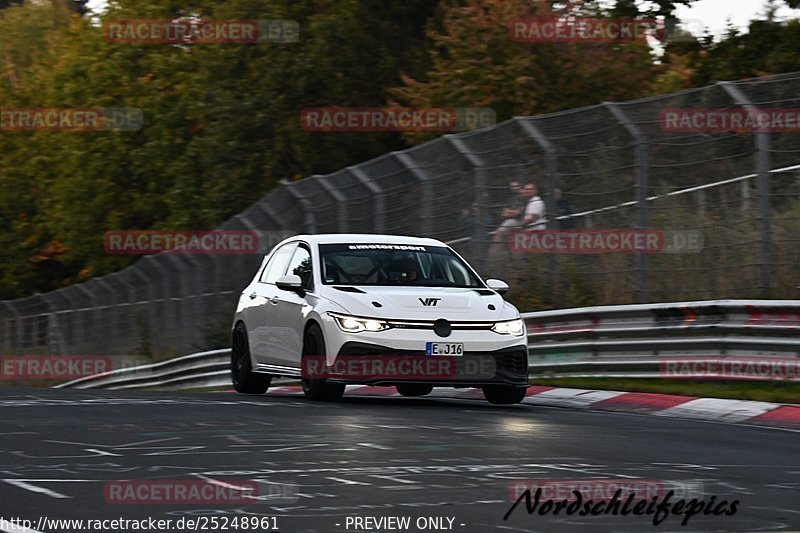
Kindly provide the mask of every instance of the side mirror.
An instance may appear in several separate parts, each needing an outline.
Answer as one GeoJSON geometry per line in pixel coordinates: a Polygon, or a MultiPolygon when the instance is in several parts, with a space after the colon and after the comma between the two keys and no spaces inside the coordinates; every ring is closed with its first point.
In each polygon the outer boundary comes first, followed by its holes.
{"type": "Polygon", "coordinates": [[[502,295],[508,292],[509,288],[508,284],[501,280],[497,279],[487,279],[486,284],[488,288],[495,291],[499,294],[502,295]]]}
{"type": "Polygon", "coordinates": [[[305,291],[302,287],[302,282],[301,278],[297,275],[286,275],[279,278],[276,282],[276,286],[280,289],[289,291],[297,293],[301,296],[305,296],[305,291]]]}

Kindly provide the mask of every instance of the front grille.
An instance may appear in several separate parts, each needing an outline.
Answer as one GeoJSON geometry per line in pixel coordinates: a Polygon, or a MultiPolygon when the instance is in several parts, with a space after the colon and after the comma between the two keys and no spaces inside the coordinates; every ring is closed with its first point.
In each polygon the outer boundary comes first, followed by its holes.
{"type": "MultiPolygon", "coordinates": [[[[402,320],[390,319],[385,321],[391,328],[403,329],[434,330],[435,321],[431,320],[402,320]]],[[[449,322],[452,330],[490,330],[494,324],[493,322],[478,322],[456,321],[454,322],[449,322]]]]}
{"type": "MultiPolygon", "coordinates": [[[[470,351],[463,354],[464,358],[479,356],[489,356],[495,359],[498,371],[504,371],[519,375],[527,375],[528,363],[527,348],[516,348],[509,348],[497,351],[477,352],[470,351]]],[[[340,355],[388,356],[425,356],[425,351],[407,350],[398,350],[371,344],[352,342],[348,342],[343,345],[339,352],[340,355]]]]}

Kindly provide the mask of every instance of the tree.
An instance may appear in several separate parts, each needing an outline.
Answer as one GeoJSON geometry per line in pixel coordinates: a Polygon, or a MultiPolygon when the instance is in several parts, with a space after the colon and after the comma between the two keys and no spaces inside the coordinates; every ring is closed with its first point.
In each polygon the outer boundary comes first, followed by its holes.
{"type": "Polygon", "coordinates": [[[101,20],[138,19],[169,20],[189,16],[212,19],[294,19],[301,25],[301,42],[284,44],[195,44],[189,45],[109,43],[98,26],[70,14],[63,4],[39,3],[10,8],[0,19],[0,49],[11,57],[11,68],[0,70],[0,103],[12,107],[134,107],[144,111],[145,126],[141,131],[76,133],[58,132],[16,133],[0,137],[0,244],[7,245],[0,259],[0,299],[44,291],[120,269],[133,259],[104,253],[103,234],[111,229],[210,229],[252,204],[281,180],[334,170],[406,146],[398,134],[312,134],[299,127],[303,108],[325,106],[384,106],[386,88],[399,83],[401,69],[415,73],[426,63],[424,27],[435,3],[421,0],[390,4],[378,1],[266,0],[199,1],[189,10],[161,0],[119,0],[112,2],[101,20]]]}
{"type": "MultiPolygon", "coordinates": [[[[448,1],[441,4],[441,12],[436,18],[439,23],[431,26],[429,32],[432,68],[422,77],[404,76],[403,84],[389,91],[398,104],[417,107],[491,107],[500,121],[516,115],[532,115],[599,103],[605,100],[625,100],[645,94],[658,67],[654,64],[649,47],[646,42],[514,42],[508,36],[509,22],[513,19],[532,17],[548,18],[560,14],[540,5],[536,6],[525,0],[469,0],[464,2],[448,1]]],[[[589,3],[572,8],[587,16],[604,16],[602,9],[589,3]]],[[[411,134],[407,137],[417,142],[428,139],[431,135],[411,134]]]]}

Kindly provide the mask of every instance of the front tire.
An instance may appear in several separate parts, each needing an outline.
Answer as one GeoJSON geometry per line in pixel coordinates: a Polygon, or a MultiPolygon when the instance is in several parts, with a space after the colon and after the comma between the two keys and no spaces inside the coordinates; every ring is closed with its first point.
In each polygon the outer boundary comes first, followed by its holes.
{"type": "Polygon", "coordinates": [[[424,396],[432,392],[433,386],[431,385],[410,383],[404,384],[397,384],[396,388],[399,394],[406,397],[417,397],[424,396]]]}
{"type": "MultiPolygon", "coordinates": [[[[313,401],[334,401],[338,400],[343,396],[346,385],[339,383],[331,383],[323,379],[318,379],[302,378],[302,384],[303,392],[307,398],[313,401]]],[[[307,329],[304,335],[304,339],[302,353],[304,359],[312,357],[321,357],[324,361],[325,353],[325,346],[324,339],[321,328],[314,322],[307,329]]],[[[307,361],[301,361],[301,368],[308,368],[307,361]]]]}
{"type": "Polygon", "coordinates": [[[527,389],[523,387],[516,387],[501,385],[491,385],[483,387],[483,393],[486,400],[491,403],[501,405],[516,404],[521,402],[525,398],[527,389]]]}
{"type": "Polygon", "coordinates": [[[238,393],[247,394],[264,394],[268,389],[271,382],[271,376],[254,372],[253,373],[247,333],[243,324],[239,323],[235,328],[232,337],[231,360],[231,377],[234,388],[238,393]]]}

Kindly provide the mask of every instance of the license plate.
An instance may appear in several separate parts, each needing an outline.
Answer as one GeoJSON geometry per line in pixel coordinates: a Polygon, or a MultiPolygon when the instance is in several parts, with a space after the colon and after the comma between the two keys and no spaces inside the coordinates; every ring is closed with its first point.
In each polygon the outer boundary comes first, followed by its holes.
{"type": "Polygon", "coordinates": [[[426,355],[451,356],[459,356],[463,355],[463,343],[446,343],[426,342],[426,355]]]}

